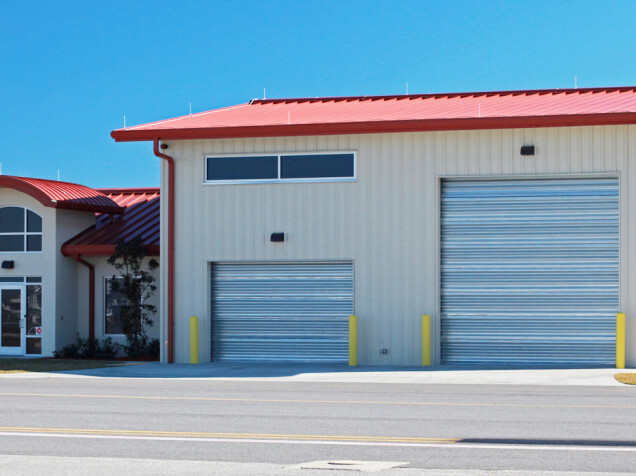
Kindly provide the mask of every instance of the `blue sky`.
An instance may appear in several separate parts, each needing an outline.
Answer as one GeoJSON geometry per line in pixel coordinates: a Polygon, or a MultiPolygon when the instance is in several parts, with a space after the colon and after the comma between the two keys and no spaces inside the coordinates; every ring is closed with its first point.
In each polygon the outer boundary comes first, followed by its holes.
{"type": "Polygon", "coordinates": [[[410,93],[573,87],[576,74],[579,87],[636,85],[636,2],[552,1],[309,1],[70,1],[3,0],[0,51],[0,134],[3,152],[0,158],[3,174],[56,178],[58,169],[62,179],[95,187],[158,186],[159,159],[153,156],[151,143],[115,143],[110,137],[111,130],[122,127],[125,114],[128,126],[187,114],[189,102],[195,112],[246,102],[267,92],[267,97],[402,94],[408,81],[410,93]]]}

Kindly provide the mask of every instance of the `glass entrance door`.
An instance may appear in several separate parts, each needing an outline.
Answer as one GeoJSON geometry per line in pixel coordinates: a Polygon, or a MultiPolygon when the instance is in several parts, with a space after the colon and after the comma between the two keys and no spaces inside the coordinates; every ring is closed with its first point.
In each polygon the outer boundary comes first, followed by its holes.
{"type": "Polygon", "coordinates": [[[0,286],[0,355],[21,355],[25,353],[25,334],[26,320],[24,316],[24,293],[22,287],[10,286],[0,286]]]}

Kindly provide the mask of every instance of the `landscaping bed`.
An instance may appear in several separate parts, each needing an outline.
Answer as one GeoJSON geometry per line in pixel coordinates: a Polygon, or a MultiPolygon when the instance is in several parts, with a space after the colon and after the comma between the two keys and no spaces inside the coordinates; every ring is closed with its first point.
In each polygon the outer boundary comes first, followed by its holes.
{"type": "Polygon", "coordinates": [[[125,365],[126,363],[109,360],[94,360],[84,359],[80,360],[40,358],[28,359],[17,358],[15,359],[0,359],[0,374],[7,373],[44,372],[82,370],[125,365]]]}
{"type": "Polygon", "coordinates": [[[628,373],[620,373],[615,375],[615,379],[621,383],[631,385],[636,385],[636,372],[632,372],[628,373]]]}

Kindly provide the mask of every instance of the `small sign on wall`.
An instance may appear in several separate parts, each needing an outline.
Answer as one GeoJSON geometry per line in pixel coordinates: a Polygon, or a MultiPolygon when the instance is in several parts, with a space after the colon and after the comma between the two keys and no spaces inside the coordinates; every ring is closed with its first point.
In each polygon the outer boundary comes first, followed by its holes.
{"type": "Polygon", "coordinates": [[[35,330],[35,335],[39,335],[38,336],[42,335],[42,327],[36,327],[35,330]]]}

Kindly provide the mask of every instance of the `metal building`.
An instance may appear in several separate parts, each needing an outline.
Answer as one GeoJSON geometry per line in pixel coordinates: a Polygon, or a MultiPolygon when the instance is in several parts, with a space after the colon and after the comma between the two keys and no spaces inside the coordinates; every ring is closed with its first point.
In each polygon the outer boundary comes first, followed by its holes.
{"type": "Polygon", "coordinates": [[[162,160],[162,260],[165,264],[173,243],[174,254],[162,271],[162,338],[166,343],[163,361],[189,361],[189,315],[199,316],[199,360],[346,361],[346,316],[358,315],[358,361],[362,364],[418,365],[422,354],[421,314],[431,315],[433,363],[464,363],[614,365],[617,311],[627,313],[627,364],[636,366],[636,218],[632,205],[636,190],[636,91],[635,87],[368,97],[254,100],[250,103],[112,132],[117,141],[149,140],[162,160]]]}

